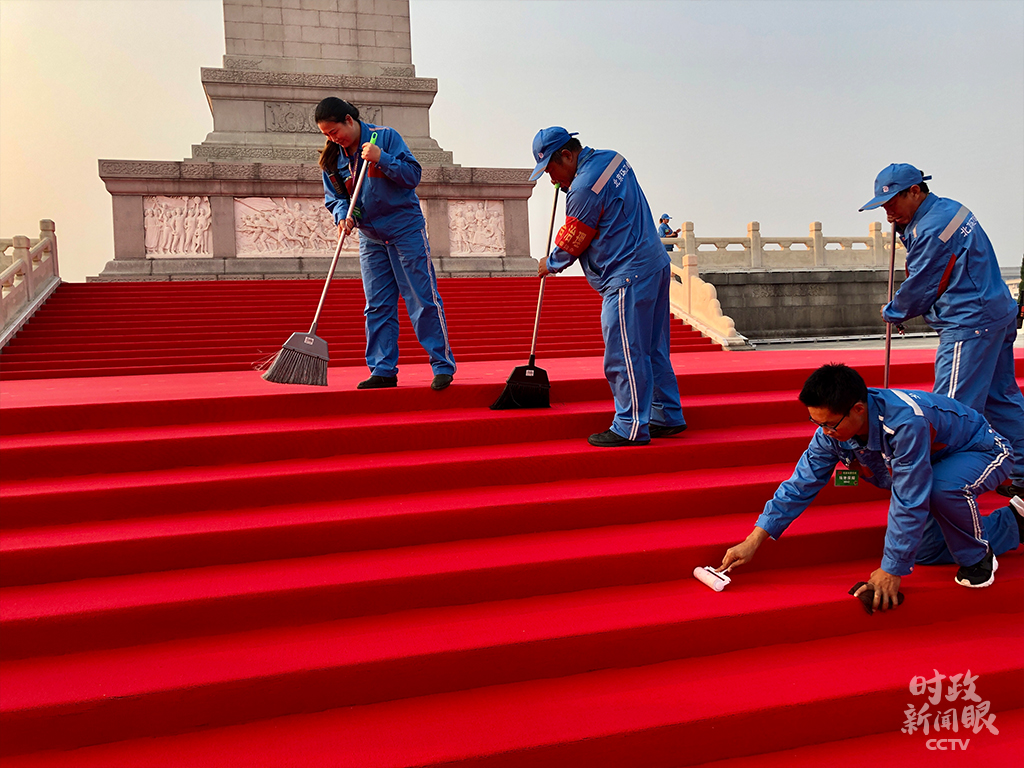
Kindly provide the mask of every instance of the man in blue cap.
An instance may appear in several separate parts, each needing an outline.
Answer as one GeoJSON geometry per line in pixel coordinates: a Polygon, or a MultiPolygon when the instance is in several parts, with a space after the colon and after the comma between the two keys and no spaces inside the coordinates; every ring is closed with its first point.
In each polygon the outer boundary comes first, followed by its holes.
{"type": "MultiPolygon", "coordinates": [[[[660,220],[660,224],[658,228],[659,237],[663,239],[677,236],[681,230],[677,229],[673,231],[668,223],[672,219],[668,213],[662,213],[660,220]]],[[[673,244],[665,244],[665,248],[666,252],[672,252],[673,248],[673,244]]]]}
{"type": "Polygon", "coordinates": [[[906,278],[890,303],[881,308],[884,320],[893,325],[921,315],[940,335],[936,358],[934,392],[948,396],[983,414],[995,430],[1010,441],[1015,460],[1008,484],[997,489],[1005,496],[1024,495],[1024,398],[1015,378],[1012,346],[1016,337],[1016,304],[1002,278],[993,247],[974,214],[960,203],[931,194],[926,181],[932,178],[909,164],[892,164],[879,173],[875,181],[875,196],[859,210],[863,211],[883,206],[889,222],[894,223],[906,250],[906,278]]]}
{"type": "Polygon", "coordinates": [[[651,211],[629,163],[619,153],[585,147],[561,126],[539,130],[532,145],[536,167],[530,179],[535,180],[547,172],[553,182],[566,192],[566,222],[559,230],[552,253],[539,262],[538,276],[560,272],[578,259],[591,286],[602,295],[602,330],[605,343],[604,369],[613,393],[616,414],[609,430],[588,437],[589,444],[599,447],[647,445],[650,439],[674,435],[686,430],[676,378],[670,360],[669,288],[671,277],[670,261],[655,228],[651,211]]]}

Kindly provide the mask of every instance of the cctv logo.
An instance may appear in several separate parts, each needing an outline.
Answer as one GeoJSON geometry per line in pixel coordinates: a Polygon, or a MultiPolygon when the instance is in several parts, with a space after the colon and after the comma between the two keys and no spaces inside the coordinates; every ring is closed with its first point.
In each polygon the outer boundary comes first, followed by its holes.
{"type": "Polygon", "coordinates": [[[970,739],[960,740],[962,739],[929,739],[926,743],[926,748],[930,750],[947,751],[955,751],[959,748],[961,751],[965,751],[969,743],[970,739]],[[943,746],[947,744],[951,746],[943,746]]]}

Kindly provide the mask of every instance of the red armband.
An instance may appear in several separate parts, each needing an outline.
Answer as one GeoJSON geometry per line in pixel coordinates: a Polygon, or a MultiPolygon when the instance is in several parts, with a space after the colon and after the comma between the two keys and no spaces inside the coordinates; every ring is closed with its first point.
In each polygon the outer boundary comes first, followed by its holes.
{"type": "Polygon", "coordinates": [[[596,229],[588,226],[574,217],[567,217],[566,222],[560,229],[554,243],[560,248],[574,257],[579,257],[588,246],[593,238],[597,233],[596,229]]]}

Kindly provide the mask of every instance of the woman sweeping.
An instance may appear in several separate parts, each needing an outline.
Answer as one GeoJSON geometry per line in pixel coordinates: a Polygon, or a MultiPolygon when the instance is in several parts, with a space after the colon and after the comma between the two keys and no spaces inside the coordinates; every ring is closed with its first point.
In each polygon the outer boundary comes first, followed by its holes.
{"type": "Polygon", "coordinates": [[[359,233],[360,267],[365,296],[366,360],[371,376],[357,385],[360,390],[397,386],[399,347],[398,297],[403,298],[418,341],[429,356],[434,375],[431,388],[441,391],[451,383],[456,366],[449,344],[445,315],[430,255],[425,222],[416,191],[423,170],[398,132],[391,128],[360,122],[358,109],[344,100],[332,97],[319,102],[314,114],[318,128],[328,138],[319,158],[325,191],[325,204],[340,229],[354,225],[346,218],[350,205],[354,205],[353,218],[359,233]],[[358,201],[350,199],[362,163],[370,163],[358,201]],[[373,133],[377,143],[370,143],[373,133]]]}

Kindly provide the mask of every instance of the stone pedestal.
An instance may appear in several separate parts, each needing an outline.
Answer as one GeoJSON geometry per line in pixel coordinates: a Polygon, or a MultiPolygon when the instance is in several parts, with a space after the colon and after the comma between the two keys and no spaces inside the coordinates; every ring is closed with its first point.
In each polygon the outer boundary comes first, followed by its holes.
{"type": "MultiPolygon", "coordinates": [[[[430,137],[429,110],[437,91],[437,80],[417,77],[412,63],[407,0],[224,0],[226,49],[223,69],[203,68],[202,81],[213,115],[214,129],[184,162],[99,160],[99,173],[113,199],[115,254],[96,280],[324,278],[336,243],[336,230],[323,204],[322,176],[316,160],[325,141],[312,120],[315,104],[334,95],[355,104],[364,120],[398,129],[424,170],[417,192],[422,202],[436,271],[443,276],[531,275],[537,267],[530,257],[527,203],[533,189],[529,169],[463,168],[430,137]]],[[[347,243],[336,275],[358,276],[357,237],[347,243]]]]}

